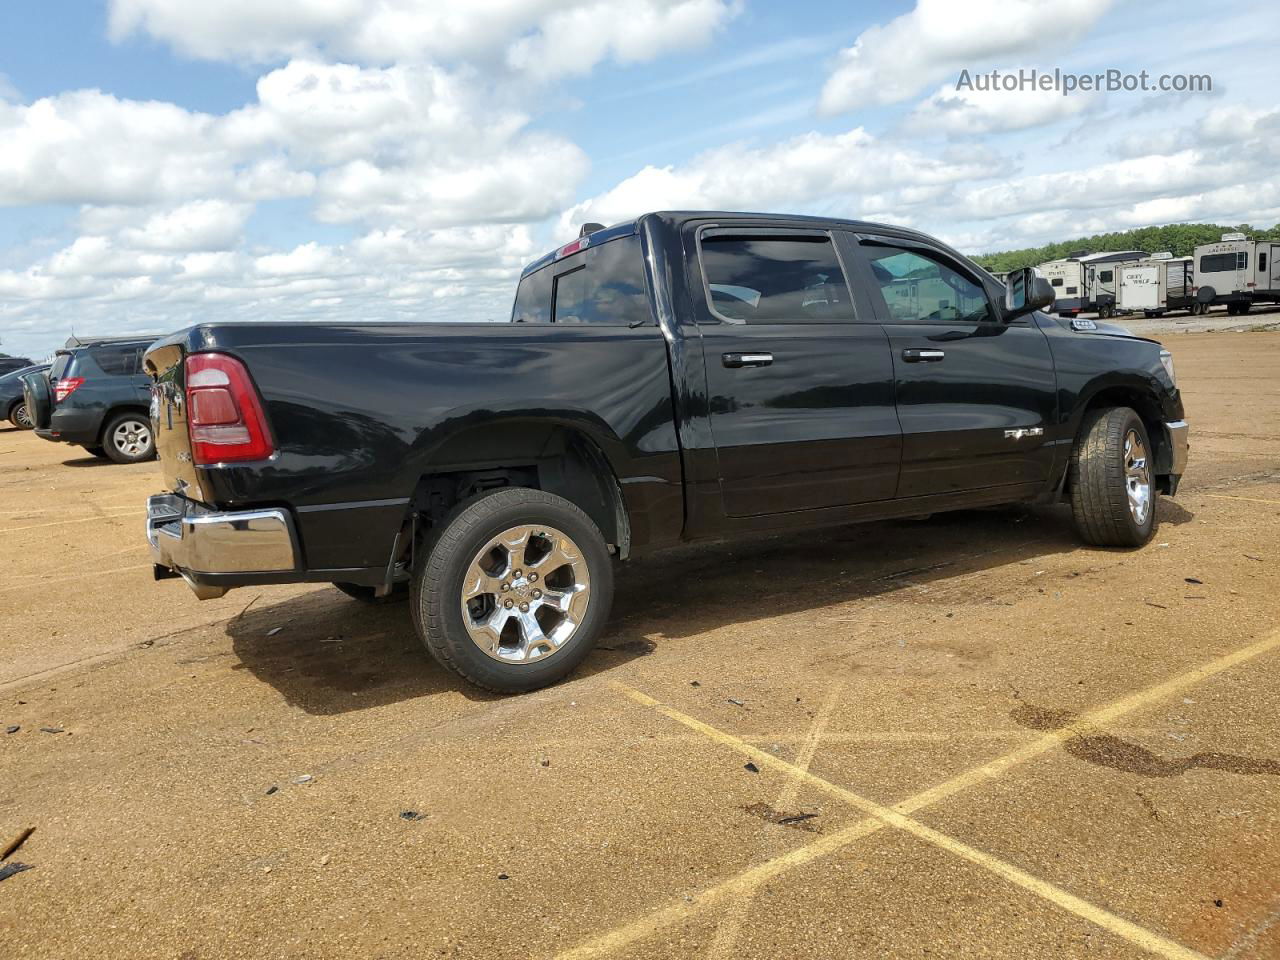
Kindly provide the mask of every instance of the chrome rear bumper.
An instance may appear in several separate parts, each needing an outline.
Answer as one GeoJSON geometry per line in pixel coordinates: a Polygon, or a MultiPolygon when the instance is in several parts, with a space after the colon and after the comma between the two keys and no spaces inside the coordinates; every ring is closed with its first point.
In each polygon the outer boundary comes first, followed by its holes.
{"type": "Polygon", "coordinates": [[[216,579],[218,575],[290,572],[298,568],[299,553],[296,534],[288,510],[274,508],[233,511],[215,511],[178,495],[162,494],[149,497],[147,508],[147,537],[155,565],[181,575],[200,599],[213,599],[223,595],[228,587],[199,581],[204,577],[216,579]]]}
{"type": "Polygon", "coordinates": [[[1171,455],[1171,463],[1170,474],[1180,477],[1185,471],[1188,458],[1189,443],[1188,439],[1189,427],[1185,420],[1164,423],[1171,455]]]}

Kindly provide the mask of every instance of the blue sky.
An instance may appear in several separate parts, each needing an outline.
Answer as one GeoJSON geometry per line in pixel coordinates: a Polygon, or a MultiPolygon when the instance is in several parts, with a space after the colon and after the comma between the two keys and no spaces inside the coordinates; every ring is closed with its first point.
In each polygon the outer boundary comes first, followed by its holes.
{"type": "Polygon", "coordinates": [[[203,319],[496,319],[507,313],[518,266],[568,237],[585,218],[609,222],[661,207],[728,207],[825,213],[914,224],[975,253],[1149,223],[1206,220],[1270,224],[1280,218],[1280,113],[1274,104],[1272,46],[1280,15],[1260,0],[1219,11],[1177,0],[1159,7],[1121,0],[879,3],[766,3],[743,0],[478,0],[463,6],[400,0],[110,0],[49,0],[0,10],[0,351],[44,355],[70,333],[168,330],[203,319]],[[959,71],[1021,68],[1211,74],[1208,93],[956,93],[959,71]]]}

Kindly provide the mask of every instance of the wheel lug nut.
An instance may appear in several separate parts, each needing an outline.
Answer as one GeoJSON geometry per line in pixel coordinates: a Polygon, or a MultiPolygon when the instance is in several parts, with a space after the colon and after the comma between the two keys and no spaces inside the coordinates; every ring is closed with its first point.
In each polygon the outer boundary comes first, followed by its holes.
{"type": "Polygon", "coordinates": [[[526,603],[521,603],[519,608],[521,612],[528,612],[530,606],[526,603]]]}
{"type": "Polygon", "coordinates": [[[503,582],[500,588],[502,592],[506,592],[510,590],[510,583],[503,582]]]}
{"type": "Polygon", "coordinates": [[[528,578],[531,583],[537,581],[538,577],[537,573],[531,573],[528,578]]]}
{"type": "Polygon", "coordinates": [[[534,599],[540,599],[542,595],[541,591],[535,589],[532,595],[534,599]]]}
{"type": "Polygon", "coordinates": [[[513,601],[508,600],[504,602],[504,608],[509,609],[513,608],[513,601]]]}

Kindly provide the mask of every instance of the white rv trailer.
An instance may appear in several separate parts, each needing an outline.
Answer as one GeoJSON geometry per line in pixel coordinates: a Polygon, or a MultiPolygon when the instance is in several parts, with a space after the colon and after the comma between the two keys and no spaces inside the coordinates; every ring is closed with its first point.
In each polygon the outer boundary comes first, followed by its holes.
{"type": "Polygon", "coordinates": [[[1151,257],[1120,269],[1120,284],[1117,305],[1120,310],[1126,312],[1142,311],[1148,317],[1159,316],[1170,310],[1184,309],[1194,314],[1199,312],[1194,296],[1193,257],[1173,257],[1171,253],[1157,253],[1151,257]]]}
{"type": "Polygon", "coordinates": [[[1111,317],[1115,314],[1120,270],[1149,256],[1146,251],[1120,251],[1082,255],[1042,263],[1039,268],[1054,289],[1056,296],[1053,311],[1062,316],[1076,316],[1083,312],[1097,312],[1102,318],[1111,317]]]}
{"type": "Polygon", "coordinates": [[[1194,251],[1196,296],[1202,312],[1215,304],[1226,304],[1228,315],[1245,314],[1255,302],[1280,302],[1280,264],[1275,263],[1280,253],[1280,243],[1250,240],[1243,233],[1226,233],[1219,242],[1197,246],[1194,251]]]}

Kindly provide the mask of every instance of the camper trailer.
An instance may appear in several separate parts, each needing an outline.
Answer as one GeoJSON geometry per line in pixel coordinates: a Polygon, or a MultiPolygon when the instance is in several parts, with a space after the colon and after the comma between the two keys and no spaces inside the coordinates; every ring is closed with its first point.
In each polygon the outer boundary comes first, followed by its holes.
{"type": "Polygon", "coordinates": [[[1202,313],[1215,304],[1226,304],[1228,315],[1246,314],[1255,302],[1280,302],[1280,266],[1275,262],[1280,253],[1280,243],[1251,240],[1241,233],[1226,233],[1219,242],[1196,246],[1195,251],[1195,295],[1202,313]]]}
{"type": "Polygon", "coordinates": [[[1113,316],[1116,311],[1120,269],[1149,257],[1147,251],[1119,251],[1074,256],[1041,264],[1039,268],[1053,287],[1056,295],[1053,311],[1062,316],[1076,316],[1083,312],[1095,312],[1105,318],[1113,316]]]}
{"type": "Polygon", "coordinates": [[[1120,269],[1120,283],[1117,305],[1122,312],[1142,311],[1147,317],[1158,317],[1171,310],[1186,310],[1193,314],[1200,313],[1194,296],[1193,257],[1174,257],[1166,251],[1120,269]]]}

